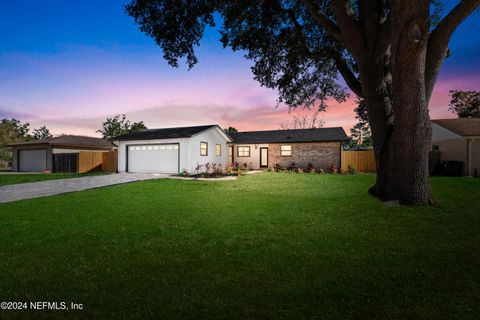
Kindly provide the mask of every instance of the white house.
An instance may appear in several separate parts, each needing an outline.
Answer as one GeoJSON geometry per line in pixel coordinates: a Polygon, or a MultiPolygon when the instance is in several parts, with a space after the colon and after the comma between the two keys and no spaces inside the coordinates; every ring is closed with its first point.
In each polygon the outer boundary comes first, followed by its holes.
{"type": "Polygon", "coordinates": [[[444,119],[432,120],[432,150],[440,152],[441,161],[460,161],[464,163],[464,175],[474,176],[480,174],[480,119],[459,118],[457,119],[444,119]]]}
{"type": "Polygon", "coordinates": [[[220,165],[224,166],[227,162],[228,158],[227,143],[231,142],[231,138],[217,125],[204,125],[206,126],[183,127],[155,129],[151,129],[132,133],[114,138],[113,141],[118,147],[118,171],[123,172],[146,173],[176,173],[186,170],[190,172],[194,172],[197,165],[204,165],[207,163],[220,165]]]}

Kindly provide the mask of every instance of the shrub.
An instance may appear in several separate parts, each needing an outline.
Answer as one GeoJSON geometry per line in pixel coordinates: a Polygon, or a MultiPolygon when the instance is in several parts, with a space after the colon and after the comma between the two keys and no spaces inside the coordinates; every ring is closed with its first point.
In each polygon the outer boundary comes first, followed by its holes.
{"type": "Polygon", "coordinates": [[[190,175],[188,171],[185,169],[184,168],[181,172],[181,176],[188,177],[190,175]]]}
{"type": "Polygon", "coordinates": [[[313,164],[309,162],[305,168],[304,171],[308,173],[312,173],[315,172],[315,169],[313,164]]]}
{"type": "Polygon", "coordinates": [[[335,164],[331,163],[329,166],[329,170],[328,168],[329,173],[336,174],[334,173],[338,173],[339,169],[338,168],[335,164]]]}
{"type": "Polygon", "coordinates": [[[318,170],[319,175],[320,174],[324,174],[325,173],[323,169],[322,168],[318,170]]]}
{"type": "Polygon", "coordinates": [[[356,168],[354,166],[348,165],[347,170],[349,174],[356,174],[357,172],[356,168]]]}
{"type": "Polygon", "coordinates": [[[283,171],[283,168],[277,163],[275,163],[273,169],[275,172],[279,172],[283,171]]]}
{"type": "Polygon", "coordinates": [[[293,171],[298,172],[298,166],[293,162],[291,162],[289,166],[287,168],[288,171],[293,171]]]}
{"type": "Polygon", "coordinates": [[[194,174],[199,174],[202,170],[203,166],[197,163],[197,167],[196,165],[194,172],[196,173],[194,174]]]}

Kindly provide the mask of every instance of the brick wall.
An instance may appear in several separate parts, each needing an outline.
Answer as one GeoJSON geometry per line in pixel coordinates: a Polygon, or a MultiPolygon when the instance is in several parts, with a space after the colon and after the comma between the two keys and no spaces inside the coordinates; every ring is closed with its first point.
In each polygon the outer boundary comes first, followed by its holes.
{"type": "Polygon", "coordinates": [[[313,164],[316,169],[320,168],[327,170],[330,164],[334,163],[337,167],[341,167],[341,157],[340,142],[317,142],[313,143],[269,144],[269,166],[272,167],[276,163],[280,164],[283,167],[288,166],[292,161],[300,167],[305,167],[309,162],[313,164]],[[280,156],[280,147],[283,145],[292,145],[292,156],[280,156]]]}

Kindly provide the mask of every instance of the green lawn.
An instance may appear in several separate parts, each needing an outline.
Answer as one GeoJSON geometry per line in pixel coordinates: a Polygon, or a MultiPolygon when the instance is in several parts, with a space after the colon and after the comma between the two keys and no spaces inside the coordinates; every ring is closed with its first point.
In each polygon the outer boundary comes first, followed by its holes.
{"type": "Polygon", "coordinates": [[[81,177],[91,175],[107,174],[104,172],[92,172],[90,173],[55,173],[21,174],[0,174],[0,186],[7,185],[23,183],[40,181],[49,180],[70,178],[81,177]]]}
{"type": "Polygon", "coordinates": [[[92,319],[327,319],[479,319],[480,308],[480,179],[464,178],[433,178],[432,185],[439,204],[434,208],[403,207],[379,203],[365,193],[375,177],[367,175],[343,176],[332,175],[266,173],[243,177],[237,181],[211,182],[171,180],[154,180],[0,205],[0,296],[2,301],[71,301],[84,304],[84,311],[24,312],[0,311],[0,319],[27,316],[37,319],[65,318],[92,319]]]}

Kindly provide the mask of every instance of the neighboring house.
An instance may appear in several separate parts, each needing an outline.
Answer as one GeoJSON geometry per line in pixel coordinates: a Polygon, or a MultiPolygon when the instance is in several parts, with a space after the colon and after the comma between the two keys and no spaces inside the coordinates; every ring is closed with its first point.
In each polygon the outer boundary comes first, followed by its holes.
{"type": "Polygon", "coordinates": [[[480,119],[460,118],[456,119],[446,119],[432,120],[432,150],[440,152],[441,161],[460,161],[464,163],[464,175],[474,176],[480,174],[480,119]]]}
{"type": "Polygon", "coordinates": [[[106,152],[114,150],[115,146],[110,142],[104,139],[82,136],[67,135],[58,137],[11,144],[8,146],[12,148],[12,171],[26,171],[31,172],[52,171],[52,165],[53,154],[64,153],[78,153],[81,151],[89,151],[106,152]]]}
{"type": "Polygon", "coordinates": [[[285,167],[289,165],[293,162],[299,167],[306,167],[310,162],[316,168],[327,170],[332,164],[339,168],[341,165],[341,158],[342,142],[349,140],[346,134],[342,127],[333,127],[330,128],[301,129],[258,131],[231,133],[233,142],[229,144],[229,161],[244,164],[254,169],[272,167],[276,164],[285,167]]]}
{"type": "Polygon", "coordinates": [[[198,164],[203,165],[207,163],[220,165],[224,166],[227,162],[227,143],[231,142],[231,138],[217,125],[204,125],[206,126],[182,127],[144,130],[113,138],[113,142],[118,146],[118,172],[125,172],[152,173],[177,173],[183,170],[194,172],[198,164]]]}
{"type": "Polygon", "coordinates": [[[306,166],[309,162],[318,168],[328,169],[329,165],[333,164],[339,167],[341,163],[341,148],[342,142],[348,139],[342,128],[331,128],[245,132],[226,134],[217,124],[204,126],[152,129],[136,132],[114,138],[113,142],[118,146],[118,172],[175,173],[185,170],[194,173],[198,165],[212,164],[223,165],[236,162],[254,169],[271,167],[276,163],[286,166],[293,162],[300,166],[306,166]]]}

